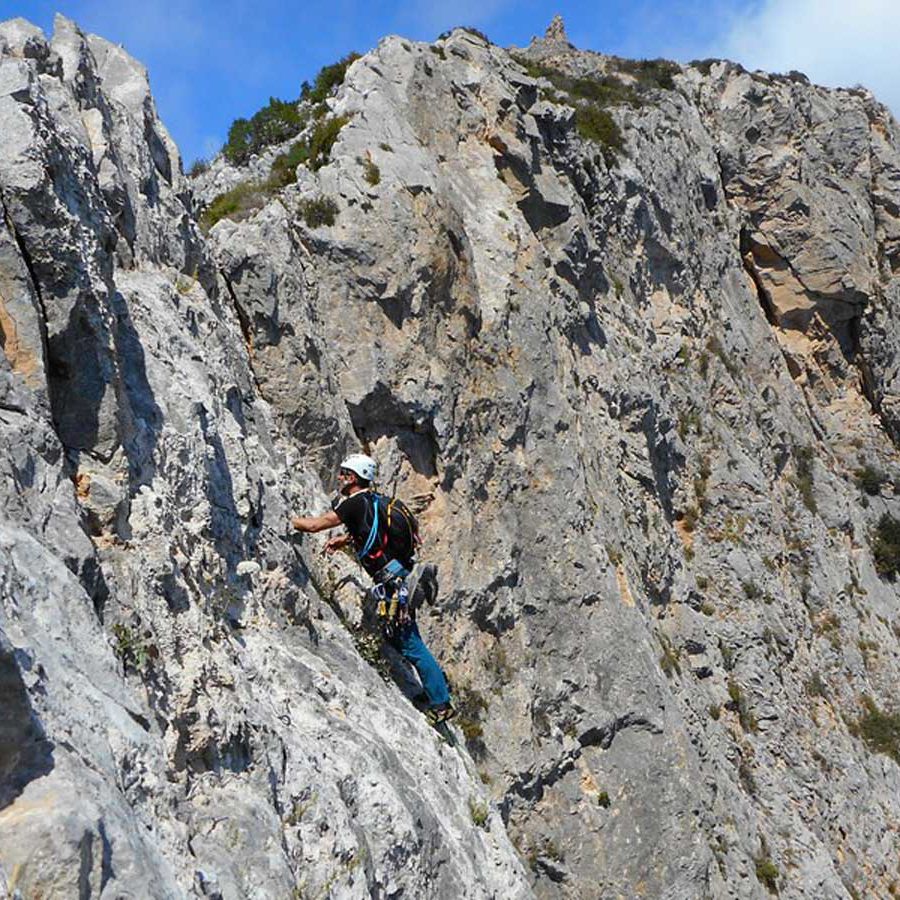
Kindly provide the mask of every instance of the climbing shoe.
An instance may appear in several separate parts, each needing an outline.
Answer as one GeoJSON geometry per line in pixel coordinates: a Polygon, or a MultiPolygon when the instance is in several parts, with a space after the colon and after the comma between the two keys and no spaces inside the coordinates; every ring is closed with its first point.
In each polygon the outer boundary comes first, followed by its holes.
{"type": "Polygon", "coordinates": [[[449,702],[432,707],[426,711],[426,716],[430,724],[435,725],[448,721],[456,715],[456,711],[449,702]]]}

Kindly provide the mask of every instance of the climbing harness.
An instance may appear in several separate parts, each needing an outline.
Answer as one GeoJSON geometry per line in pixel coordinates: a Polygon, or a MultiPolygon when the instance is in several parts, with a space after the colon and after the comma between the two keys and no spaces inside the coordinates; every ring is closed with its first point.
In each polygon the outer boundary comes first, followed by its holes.
{"type": "Polygon", "coordinates": [[[396,559],[392,559],[383,566],[383,567],[371,576],[379,586],[396,579],[405,579],[410,575],[410,571],[406,568],[396,559]]]}

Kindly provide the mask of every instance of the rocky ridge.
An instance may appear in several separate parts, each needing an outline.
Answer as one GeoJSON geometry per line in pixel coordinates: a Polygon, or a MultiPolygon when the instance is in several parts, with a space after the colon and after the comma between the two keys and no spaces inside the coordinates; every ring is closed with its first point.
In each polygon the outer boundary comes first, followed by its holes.
{"type": "Polygon", "coordinates": [[[898,748],[873,739],[873,722],[889,730],[900,646],[896,588],[873,545],[882,516],[898,517],[896,375],[900,159],[897,124],[865,91],[825,91],[799,76],[753,74],[722,60],[656,71],[571,47],[561,25],[512,54],[463,29],[428,45],[391,37],[353,64],[328,107],[348,119],[322,169],[297,168],[297,179],[248,216],[198,232],[195,212],[243,176],[220,161],[192,189],[154,108],[144,70],[119,49],[59,18],[52,41],[20,19],[0,25],[0,311],[4,505],[0,666],[7,703],[0,719],[0,880],[12,895],[152,896],[743,897],[887,897],[898,890],[898,748]],[[418,503],[442,592],[421,623],[456,687],[466,751],[442,746],[393,682],[378,677],[352,564],[322,562],[316,543],[287,536],[289,512],[324,508],[334,462],[359,445],[380,458],[384,482],[418,503]],[[607,107],[623,143],[585,138],[583,110],[598,102],[595,84],[628,99],[607,107]],[[334,225],[308,226],[302,203],[321,195],[338,206],[334,225]]]}

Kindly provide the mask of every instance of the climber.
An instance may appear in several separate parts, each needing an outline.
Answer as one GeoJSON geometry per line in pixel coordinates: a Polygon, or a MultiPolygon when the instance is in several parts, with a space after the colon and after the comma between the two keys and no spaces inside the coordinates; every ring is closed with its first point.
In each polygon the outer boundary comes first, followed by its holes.
{"type": "Polygon", "coordinates": [[[363,454],[353,454],[342,462],[338,473],[339,495],[333,502],[331,510],[319,516],[291,518],[291,525],[297,531],[309,533],[345,526],[345,533],[331,537],[325,544],[324,551],[330,554],[352,542],[360,563],[375,583],[370,593],[378,602],[378,612],[385,638],[416,669],[427,697],[428,707],[426,714],[431,724],[438,725],[455,715],[450,699],[447,681],[441,669],[422,639],[415,620],[415,609],[411,603],[410,578],[415,562],[414,556],[418,537],[414,519],[399,501],[390,501],[375,492],[373,485],[377,464],[372,458],[363,454]],[[406,534],[406,542],[392,537],[399,530],[401,535],[406,534]]]}

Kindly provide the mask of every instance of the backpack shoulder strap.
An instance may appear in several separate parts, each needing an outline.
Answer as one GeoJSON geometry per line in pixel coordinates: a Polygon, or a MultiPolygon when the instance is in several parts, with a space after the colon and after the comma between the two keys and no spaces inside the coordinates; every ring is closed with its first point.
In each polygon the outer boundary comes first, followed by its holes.
{"type": "Polygon", "coordinates": [[[371,492],[373,515],[372,524],[366,541],[362,549],[357,554],[358,558],[361,559],[368,555],[372,550],[378,535],[379,527],[379,498],[377,493],[371,492]]]}
{"type": "Polygon", "coordinates": [[[389,502],[387,506],[386,517],[387,528],[389,532],[390,531],[392,516],[393,511],[398,502],[397,498],[393,497],[389,502]]]}

